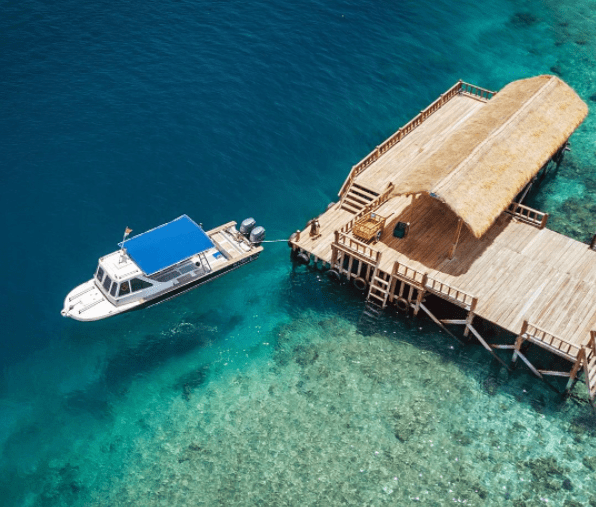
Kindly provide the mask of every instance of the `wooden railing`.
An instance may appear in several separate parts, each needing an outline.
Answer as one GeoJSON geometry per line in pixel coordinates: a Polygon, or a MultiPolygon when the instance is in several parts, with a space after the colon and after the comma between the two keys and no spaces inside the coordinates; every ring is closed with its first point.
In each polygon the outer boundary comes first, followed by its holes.
{"type": "Polygon", "coordinates": [[[580,347],[577,345],[571,342],[546,331],[533,324],[531,324],[526,319],[523,323],[521,331],[519,336],[530,341],[534,342],[556,354],[566,358],[566,359],[574,361],[580,352],[580,347]]]}
{"type": "Polygon", "coordinates": [[[370,262],[375,265],[380,261],[381,256],[381,252],[360,241],[357,240],[346,234],[339,231],[335,231],[335,245],[342,250],[346,250],[370,262]]]}
{"type": "Polygon", "coordinates": [[[400,262],[396,261],[393,268],[392,276],[412,285],[422,287],[425,285],[427,278],[427,274],[400,262]]]}
{"type": "Polygon", "coordinates": [[[425,287],[428,291],[433,293],[452,302],[457,305],[473,311],[475,309],[477,302],[477,297],[456,288],[446,283],[428,277],[425,287]]]}
{"type": "Polygon", "coordinates": [[[549,216],[549,214],[515,202],[512,202],[505,211],[518,219],[522,221],[536,226],[541,229],[545,227],[549,216]]]}
{"type": "Polygon", "coordinates": [[[352,168],[339,193],[340,197],[344,194],[358,175],[385,153],[426,120],[430,116],[437,111],[450,100],[457,95],[462,94],[473,96],[484,100],[488,100],[494,96],[496,92],[490,91],[464,82],[460,80],[446,92],[442,94],[432,103],[390,137],[377,147],[352,168]]]}
{"type": "Polygon", "coordinates": [[[489,101],[497,92],[492,91],[466,83],[461,82],[461,93],[468,95],[474,96],[489,101]]]}
{"type": "Polygon", "coordinates": [[[593,403],[596,398],[596,331],[592,330],[590,332],[590,338],[588,344],[583,347],[584,359],[584,366],[585,380],[588,387],[589,396],[593,403]]]}
{"type": "Polygon", "coordinates": [[[459,306],[472,311],[475,309],[478,299],[472,295],[456,288],[444,282],[429,277],[427,273],[418,270],[396,260],[392,273],[394,277],[428,291],[459,306]]]}
{"type": "Polygon", "coordinates": [[[340,228],[340,232],[347,234],[352,230],[354,224],[367,213],[374,211],[389,199],[392,190],[394,185],[390,184],[389,188],[384,192],[378,196],[372,201],[363,207],[361,211],[357,213],[354,217],[340,228]]]}

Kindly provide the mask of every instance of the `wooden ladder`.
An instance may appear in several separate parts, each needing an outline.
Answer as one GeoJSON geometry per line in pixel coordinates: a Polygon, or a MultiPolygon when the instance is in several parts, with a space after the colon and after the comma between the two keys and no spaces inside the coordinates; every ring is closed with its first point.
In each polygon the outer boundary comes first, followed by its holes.
{"type": "Polygon", "coordinates": [[[587,345],[583,347],[584,357],[583,366],[584,364],[585,381],[588,388],[590,400],[594,403],[596,396],[596,331],[590,331],[590,339],[587,345]]]}
{"type": "Polygon", "coordinates": [[[366,334],[372,332],[376,329],[377,323],[382,313],[382,308],[371,302],[367,301],[358,321],[357,328],[362,334],[366,334]]]}
{"type": "Polygon", "coordinates": [[[354,214],[358,214],[367,205],[377,198],[379,194],[355,183],[352,183],[347,192],[341,199],[341,208],[346,210],[354,214]]]}
{"type": "Polygon", "coordinates": [[[371,281],[367,297],[367,301],[372,303],[384,309],[386,307],[389,296],[391,279],[390,275],[387,280],[385,279],[386,275],[382,274],[376,266],[371,279],[371,281]]]}

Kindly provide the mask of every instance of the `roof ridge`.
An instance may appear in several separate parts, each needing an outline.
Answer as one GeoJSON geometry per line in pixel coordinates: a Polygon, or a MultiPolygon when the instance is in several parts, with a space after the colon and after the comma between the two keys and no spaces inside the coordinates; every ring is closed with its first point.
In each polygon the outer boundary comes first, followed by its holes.
{"type": "Polygon", "coordinates": [[[495,130],[489,132],[485,139],[474,148],[471,153],[443,178],[437,183],[431,191],[439,197],[441,201],[445,202],[440,194],[440,189],[444,188],[453,178],[461,173],[472,161],[480,156],[482,151],[486,151],[486,149],[491,147],[494,143],[494,139],[506,129],[512,123],[523,115],[537,99],[540,96],[557,84],[558,78],[555,76],[550,76],[550,79],[541,86],[525,103],[522,107],[518,109],[499,127],[495,130]]]}

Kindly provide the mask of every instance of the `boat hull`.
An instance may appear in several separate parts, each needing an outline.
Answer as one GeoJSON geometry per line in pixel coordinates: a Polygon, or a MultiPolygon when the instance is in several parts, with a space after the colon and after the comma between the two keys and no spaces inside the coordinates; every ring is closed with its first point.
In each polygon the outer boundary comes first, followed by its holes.
{"type": "Polygon", "coordinates": [[[167,301],[201,286],[243,266],[257,259],[261,252],[259,252],[219,270],[220,271],[215,271],[203,277],[183,285],[177,287],[146,301],[138,306],[126,311],[140,310],[167,301]]]}
{"type": "Polygon", "coordinates": [[[260,250],[251,255],[213,271],[199,278],[186,283],[175,286],[153,295],[148,299],[141,298],[121,306],[114,305],[107,299],[95,285],[94,280],[90,280],[79,286],[69,293],[65,299],[62,315],[81,321],[96,321],[137,310],[144,309],[174,298],[212,281],[257,259],[260,254],[260,250]],[[77,311],[77,305],[82,305],[83,311],[77,311]],[[90,309],[85,310],[86,306],[90,309]],[[77,294],[81,294],[80,298],[77,294]]]}

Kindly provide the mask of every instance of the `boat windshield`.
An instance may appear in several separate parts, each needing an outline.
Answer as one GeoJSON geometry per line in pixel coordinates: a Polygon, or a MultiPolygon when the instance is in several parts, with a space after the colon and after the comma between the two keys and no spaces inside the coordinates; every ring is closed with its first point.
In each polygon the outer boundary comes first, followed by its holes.
{"type": "Polygon", "coordinates": [[[152,286],[153,284],[144,280],[138,278],[134,278],[130,280],[131,284],[131,288],[132,292],[135,292],[152,286]]]}
{"type": "Polygon", "coordinates": [[[96,274],[96,278],[99,283],[101,283],[103,278],[104,272],[103,268],[100,266],[98,266],[96,274]]]}
{"type": "Polygon", "coordinates": [[[119,296],[122,296],[130,293],[130,285],[128,281],[127,281],[120,283],[120,287],[119,296]]]}

